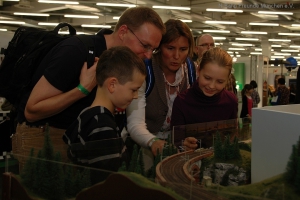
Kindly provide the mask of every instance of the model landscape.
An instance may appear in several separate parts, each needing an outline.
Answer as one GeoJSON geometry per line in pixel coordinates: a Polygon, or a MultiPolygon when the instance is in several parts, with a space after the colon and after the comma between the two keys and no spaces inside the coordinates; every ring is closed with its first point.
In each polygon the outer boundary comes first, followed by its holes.
{"type": "Polygon", "coordinates": [[[232,142],[229,136],[223,139],[217,130],[214,140],[214,148],[206,149],[201,149],[195,152],[187,151],[178,154],[173,145],[166,145],[162,154],[156,157],[155,166],[148,171],[144,173],[141,152],[137,145],[134,148],[132,159],[128,167],[122,166],[119,173],[114,173],[104,182],[91,186],[90,181],[90,169],[83,168],[66,164],[59,164],[60,159],[60,155],[54,152],[49,138],[46,133],[44,149],[39,152],[37,158],[33,158],[33,149],[19,178],[21,182],[34,199],[75,199],[75,196],[81,196],[89,191],[96,191],[95,195],[104,188],[106,188],[115,181],[116,187],[119,180],[125,180],[126,184],[125,188],[133,182],[134,187],[141,187],[144,189],[159,190],[172,199],[239,199],[243,200],[254,199],[300,199],[300,140],[292,147],[292,151],[285,173],[258,183],[250,184],[251,144],[242,143],[235,137],[232,142]],[[211,177],[211,185],[207,181],[207,177],[211,177]],[[116,174],[122,174],[122,176],[112,177],[116,174]],[[178,176],[182,174],[184,178],[178,176]],[[161,177],[166,180],[163,182],[161,177]],[[172,161],[171,165],[167,164],[172,161]]]}

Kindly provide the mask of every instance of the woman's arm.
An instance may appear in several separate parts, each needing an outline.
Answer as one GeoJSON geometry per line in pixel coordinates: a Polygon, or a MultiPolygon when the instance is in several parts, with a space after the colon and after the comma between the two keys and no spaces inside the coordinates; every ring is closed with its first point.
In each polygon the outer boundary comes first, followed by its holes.
{"type": "MultiPolygon", "coordinates": [[[[156,136],[149,132],[147,128],[145,116],[146,101],[145,92],[146,83],[145,81],[140,89],[139,88],[138,95],[138,99],[134,99],[131,103],[127,108],[126,110],[127,118],[127,129],[130,135],[135,142],[136,142],[141,146],[145,148],[148,148],[149,142],[156,136]]],[[[164,145],[165,141],[163,140],[156,140],[156,141],[152,143],[151,149],[153,154],[156,155],[157,148],[162,149],[164,145]]]]}

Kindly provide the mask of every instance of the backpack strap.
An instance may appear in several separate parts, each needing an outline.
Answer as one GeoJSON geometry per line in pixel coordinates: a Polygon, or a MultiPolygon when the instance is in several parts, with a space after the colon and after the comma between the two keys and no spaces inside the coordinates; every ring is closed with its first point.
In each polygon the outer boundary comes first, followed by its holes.
{"type": "Polygon", "coordinates": [[[192,59],[188,57],[187,58],[186,60],[188,71],[189,84],[192,85],[196,80],[196,68],[192,59]]]}
{"type": "Polygon", "coordinates": [[[146,78],[146,83],[145,96],[147,97],[151,92],[154,86],[155,79],[152,65],[152,60],[150,59],[145,59],[144,62],[146,66],[147,75],[146,78]]]}
{"type": "MultiPolygon", "coordinates": [[[[155,80],[152,64],[152,60],[150,59],[145,59],[144,62],[146,66],[147,75],[146,78],[146,85],[145,96],[148,97],[152,90],[154,86],[155,80]]],[[[186,60],[187,65],[188,73],[189,84],[192,85],[196,80],[196,69],[194,63],[191,58],[188,57],[186,60]]]]}
{"type": "Polygon", "coordinates": [[[86,59],[88,68],[92,66],[94,64],[95,56],[95,45],[94,38],[92,36],[86,35],[77,35],[74,37],[76,37],[87,47],[85,48],[89,51],[87,51],[87,55],[86,59]]]}

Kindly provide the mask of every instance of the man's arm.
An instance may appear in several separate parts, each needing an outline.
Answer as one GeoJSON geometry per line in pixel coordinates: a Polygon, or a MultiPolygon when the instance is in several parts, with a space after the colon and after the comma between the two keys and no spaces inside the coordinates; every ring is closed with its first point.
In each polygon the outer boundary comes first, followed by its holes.
{"type": "MultiPolygon", "coordinates": [[[[59,113],[71,105],[78,100],[86,96],[77,88],[77,87],[69,91],[64,93],[56,88],[50,84],[44,76],[42,76],[33,89],[27,102],[24,113],[26,118],[29,122],[34,122],[54,115],[59,113]]],[[[89,91],[90,91],[96,86],[95,75],[95,71],[97,64],[98,58],[95,58],[95,62],[93,66],[87,69],[87,64],[85,63],[82,68],[81,73],[79,78],[81,85],[89,91]]]]}

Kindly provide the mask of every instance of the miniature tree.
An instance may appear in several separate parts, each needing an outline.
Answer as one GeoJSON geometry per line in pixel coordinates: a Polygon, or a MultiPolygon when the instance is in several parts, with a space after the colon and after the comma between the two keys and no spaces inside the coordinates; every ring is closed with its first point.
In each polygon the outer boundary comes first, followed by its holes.
{"type": "Polygon", "coordinates": [[[126,162],[124,162],[126,161],[122,162],[122,164],[120,168],[119,167],[118,172],[120,172],[127,171],[126,162]]]}
{"type": "Polygon", "coordinates": [[[233,150],[234,158],[239,158],[237,159],[241,158],[240,148],[239,147],[238,138],[236,136],[234,137],[233,150]]]}
{"type": "Polygon", "coordinates": [[[32,186],[32,190],[36,192],[38,194],[40,193],[41,187],[40,187],[42,182],[44,181],[40,178],[40,173],[41,175],[44,171],[44,169],[42,167],[42,152],[40,149],[37,155],[36,163],[35,168],[36,168],[36,172],[33,177],[34,182],[33,182],[32,186]]]}
{"type": "Polygon", "coordinates": [[[74,179],[75,181],[73,174],[73,167],[72,167],[68,165],[66,165],[65,168],[64,185],[66,198],[67,197],[73,197],[74,195],[73,184],[74,186],[74,179]]]}
{"type": "Polygon", "coordinates": [[[135,143],[134,147],[133,152],[132,154],[130,163],[128,171],[130,172],[134,172],[135,170],[136,164],[137,166],[138,151],[138,147],[135,143]]]}
{"type": "Polygon", "coordinates": [[[51,166],[51,171],[49,174],[52,176],[49,180],[49,188],[53,191],[47,194],[47,199],[54,200],[64,199],[64,178],[63,173],[64,175],[63,169],[60,162],[61,160],[61,156],[59,152],[57,152],[54,157],[54,162],[47,163],[51,166]],[[56,192],[53,192],[54,191],[56,192]]]}
{"type": "Polygon", "coordinates": [[[139,151],[138,162],[138,164],[137,165],[139,169],[134,170],[137,171],[141,170],[140,171],[140,174],[144,176],[146,175],[145,172],[145,165],[144,163],[143,152],[141,148],[139,151]]]}
{"type": "Polygon", "coordinates": [[[223,147],[223,151],[225,156],[224,155],[225,160],[230,159],[233,157],[232,154],[230,142],[230,140],[229,136],[226,136],[225,139],[223,147]]]}
{"type": "Polygon", "coordinates": [[[84,169],[81,174],[81,180],[80,184],[81,182],[80,190],[84,188],[88,187],[92,185],[91,182],[90,169],[88,168],[84,168],[84,169]]]}
{"type": "Polygon", "coordinates": [[[82,190],[81,185],[81,176],[79,170],[75,170],[73,185],[72,187],[74,191],[74,196],[80,191],[82,190]]]}
{"type": "Polygon", "coordinates": [[[223,149],[222,141],[221,136],[219,132],[217,132],[216,137],[214,144],[214,156],[217,160],[218,159],[224,160],[225,158],[225,157],[223,149]]]}
{"type": "Polygon", "coordinates": [[[300,192],[300,137],[299,140],[297,143],[297,145],[293,145],[292,148],[292,153],[287,164],[285,176],[286,180],[291,184],[295,186],[298,192],[300,192]]]}
{"type": "Polygon", "coordinates": [[[36,170],[35,161],[34,157],[33,159],[34,153],[34,149],[32,148],[30,152],[29,158],[25,164],[21,174],[22,182],[25,186],[32,190],[33,188],[32,189],[33,176],[36,170]]]}

